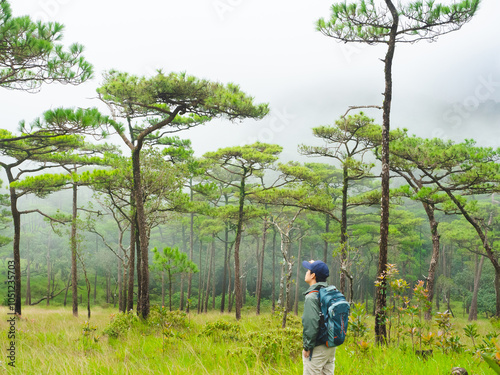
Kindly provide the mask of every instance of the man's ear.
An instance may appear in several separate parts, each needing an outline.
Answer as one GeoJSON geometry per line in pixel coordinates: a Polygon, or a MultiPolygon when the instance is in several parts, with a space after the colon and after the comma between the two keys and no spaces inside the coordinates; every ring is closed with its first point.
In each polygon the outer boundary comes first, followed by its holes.
{"type": "Polygon", "coordinates": [[[311,275],[311,278],[316,279],[316,274],[314,273],[309,274],[311,275]]]}

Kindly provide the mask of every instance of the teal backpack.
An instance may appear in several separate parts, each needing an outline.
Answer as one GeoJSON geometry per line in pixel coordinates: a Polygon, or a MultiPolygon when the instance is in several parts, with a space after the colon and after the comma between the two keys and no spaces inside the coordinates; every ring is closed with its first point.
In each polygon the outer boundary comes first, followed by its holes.
{"type": "Polygon", "coordinates": [[[342,345],[344,343],[348,327],[350,309],[350,305],[343,294],[342,294],[334,285],[319,288],[320,318],[320,327],[317,341],[326,344],[327,347],[334,347],[342,345]]]}

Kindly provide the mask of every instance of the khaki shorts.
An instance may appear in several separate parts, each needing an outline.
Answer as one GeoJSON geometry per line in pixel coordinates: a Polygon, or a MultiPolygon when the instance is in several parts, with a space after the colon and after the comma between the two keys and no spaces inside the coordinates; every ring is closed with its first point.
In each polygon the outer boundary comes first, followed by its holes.
{"type": "Polygon", "coordinates": [[[303,375],[333,375],[335,366],[335,353],[336,347],[329,348],[325,345],[322,345],[314,347],[311,360],[303,357],[303,375]]]}

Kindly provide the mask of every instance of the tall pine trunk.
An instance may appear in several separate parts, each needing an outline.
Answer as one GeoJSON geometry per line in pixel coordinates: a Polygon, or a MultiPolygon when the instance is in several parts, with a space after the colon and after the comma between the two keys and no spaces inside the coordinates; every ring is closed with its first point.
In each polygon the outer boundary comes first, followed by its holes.
{"type": "Polygon", "coordinates": [[[422,203],[427,214],[431,231],[432,241],[432,245],[433,249],[427,277],[427,287],[428,293],[429,309],[425,313],[425,320],[432,320],[432,304],[435,292],[435,287],[436,273],[438,264],[440,248],[440,236],[438,232],[438,223],[435,219],[434,212],[434,206],[426,203],[422,203]]]}
{"type": "Polygon", "coordinates": [[[128,280],[127,306],[127,311],[133,311],[134,307],[134,291],[135,269],[135,258],[137,238],[136,227],[135,203],[133,196],[130,197],[132,209],[130,231],[130,245],[129,249],[128,280]]]}
{"type": "Polygon", "coordinates": [[[141,262],[142,257],[140,247],[140,238],[139,238],[137,230],[136,231],[136,241],[135,246],[136,254],[136,258],[137,280],[137,300],[136,305],[137,315],[141,314],[140,313],[139,306],[139,300],[141,295],[142,295],[141,291],[142,285],[141,278],[142,280],[142,271],[141,273],[142,265],[142,260],[141,262]]]}
{"type": "Polygon", "coordinates": [[[141,273],[140,282],[141,286],[138,301],[138,312],[142,318],[147,318],[150,310],[149,289],[149,256],[148,249],[149,241],[144,208],[142,183],[141,179],[140,152],[142,144],[138,144],[132,154],[133,174],[136,212],[137,218],[137,227],[139,236],[141,261],[141,268],[137,271],[141,273]]]}
{"type": "MultiPolygon", "coordinates": [[[[194,248],[194,213],[190,213],[190,228],[189,247],[190,245],[189,254],[189,260],[193,262],[194,248]]],[[[189,304],[190,298],[191,300],[192,286],[192,276],[194,275],[190,272],[188,275],[188,285],[187,296],[188,302],[186,306],[186,312],[189,313],[190,308],[189,304]]],[[[191,201],[193,198],[193,192],[191,188],[191,201]]],[[[201,268],[201,263],[200,266],[201,268]]]]}
{"type": "Polygon", "coordinates": [[[389,212],[389,200],[390,196],[389,183],[389,144],[390,116],[392,96],[392,63],[394,55],[397,31],[399,19],[397,11],[391,0],[385,0],[392,17],[392,24],[388,43],[388,47],[384,62],[385,89],[384,93],[383,110],[382,151],[381,159],[382,163],[381,182],[381,214],[380,231],[379,254],[377,277],[379,278],[380,284],[376,289],[375,326],[375,335],[377,344],[386,344],[387,340],[386,319],[385,309],[387,304],[386,298],[387,284],[384,275],[387,269],[388,257],[389,212]]]}
{"type": "MultiPolygon", "coordinates": [[[[240,246],[242,235],[243,225],[245,190],[245,179],[242,177],[239,189],[239,201],[238,218],[237,223],[235,244],[234,253],[234,275],[235,297],[235,316],[237,320],[241,319],[242,299],[242,292],[240,276],[240,246]]],[[[246,175],[246,170],[244,169],[243,175],[246,175]]]]}
{"type": "Polygon", "coordinates": [[[348,188],[349,181],[348,178],[348,168],[346,163],[344,163],[343,168],[342,200],[341,219],[341,223],[340,244],[341,248],[340,257],[340,291],[345,294],[346,292],[346,276],[344,271],[347,267],[347,251],[348,253],[347,244],[347,210],[348,188]]]}
{"type": "MultiPolygon", "coordinates": [[[[286,281],[285,282],[286,287],[285,294],[284,308],[283,311],[282,328],[286,328],[287,317],[289,308],[289,303],[291,292],[291,280],[293,269],[293,263],[285,256],[286,267],[285,276],[286,281]]],[[[283,254],[289,254],[290,248],[290,242],[286,239],[282,244],[282,250],[283,254]]]]}
{"type": "Polygon", "coordinates": [[[275,228],[273,228],[273,233],[272,254],[272,288],[271,292],[272,304],[272,313],[274,313],[275,312],[276,304],[275,288],[276,284],[276,256],[275,252],[276,248],[276,236],[277,234],[275,228]]]}
{"type": "MultiPolygon", "coordinates": [[[[22,312],[21,309],[21,273],[20,250],[21,226],[21,215],[17,208],[18,197],[14,188],[10,187],[10,193],[11,211],[13,222],[14,231],[13,244],[13,256],[15,273],[14,277],[15,291],[15,313],[20,316],[22,312]]],[[[10,169],[6,169],[6,174],[7,172],[9,182],[12,182],[14,180],[11,173],[10,169]]]]}
{"type": "Polygon", "coordinates": [[[71,264],[72,286],[72,309],[74,317],[78,317],[78,293],[77,270],[77,209],[77,185],[73,183],[72,190],[72,215],[71,238],[71,264]]]}

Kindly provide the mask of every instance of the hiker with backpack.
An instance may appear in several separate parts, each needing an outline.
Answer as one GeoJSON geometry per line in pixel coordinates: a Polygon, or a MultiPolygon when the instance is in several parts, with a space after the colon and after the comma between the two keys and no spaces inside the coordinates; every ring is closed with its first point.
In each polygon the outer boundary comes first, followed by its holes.
{"type": "Polygon", "coordinates": [[[305,293],[304,313],[302,317],[303,331],[303,375],[310,375],[318,374],[325,375],[334,375],[336,346],[341,345],[344,341],[347,330],[349,311],[350,307],[344,296],[333,286],[328,286],[326,280],[329,275],[328,265],[319,260],[312,260],[301,263],[307,270],[305,277],[305,281],[309,286],[305,293]]]}

